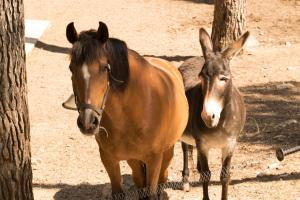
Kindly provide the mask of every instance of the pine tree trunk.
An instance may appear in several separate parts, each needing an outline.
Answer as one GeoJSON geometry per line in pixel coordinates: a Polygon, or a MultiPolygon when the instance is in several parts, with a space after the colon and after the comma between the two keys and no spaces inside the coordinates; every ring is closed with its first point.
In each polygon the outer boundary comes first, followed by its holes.
{"type": "Polygon", "coordinates": [[[214,17],[212,31],[212,38],[214,49],[218,51],[224,50],[228,45],[239,38],[243,34],[245,22],[245,8],[246,0],[215,0],[214,17]]]}
{"type": "Polygon", "coordinates": [[[24,28],[24,13],[23,0],[1,0],[0,3],[0,200],[33,200],[32,183],[32,177],[30,143],[30,132],[27,101],[27,89],[25,65],[24,28]]]}

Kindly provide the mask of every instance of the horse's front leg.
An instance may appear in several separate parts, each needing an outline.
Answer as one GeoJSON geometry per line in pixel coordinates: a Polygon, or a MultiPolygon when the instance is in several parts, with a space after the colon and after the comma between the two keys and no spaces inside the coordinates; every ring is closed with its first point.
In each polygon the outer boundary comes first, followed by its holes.
{"type": "Polygon", "coordinates": [[[232,149],[224,148],[222,150],[222,167],[220,175],[220,179],[222,186],[222,200],[227,200],[228,198],[228,187],[230,180],[230,169],[231,159],[233,154],[233,150],[232,149]]]}
{"type": "Polygon", "coordinates": [[[163,153],[159,153],[157,154],[153,154],[148,156],[148,158],[146,162],[146,181],[148,189],[147,187],[147,194],[144,196],[148,196],[147,200],[148,199],[157,199],[157,188],[161,169],[163,158],[163,153]]]}
{"type": "Polygon", "coordinates": [[[186,144],[188,143],[181,142],[182,149],[183,153],[183,163],[182,180],[183,184],[182,189],[186,192],[188,192],[190,190],[189,179],[189,162],[191,161],[193,164],[193,146],[186,144]]]}
{"type": "Polygon", "coordinates": [[[111,182],[112,194],[112,198],[115,199],[123,199],[121,198],[123,191],[121,185],[121,179],[122,181],[121,175],[119,161],[115,159],[110,155],[107,155],[106,151],[105,153],[99,146],[100,155],[101,159],[106,170],[109,176],[111,182]],[[120,195],[117,195],[118,194],[120,195]]]}

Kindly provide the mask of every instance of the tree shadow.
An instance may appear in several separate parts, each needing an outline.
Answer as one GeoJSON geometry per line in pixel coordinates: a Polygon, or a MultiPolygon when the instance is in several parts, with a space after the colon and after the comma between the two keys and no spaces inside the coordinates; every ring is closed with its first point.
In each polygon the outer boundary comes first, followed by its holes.
{"type": "Polygon", "coordinates": [[[183,0],[181,1],[186,1],[194,3],[198,3],[207,4],[213,5],[215,1],[213,0],[183,0]]]}
{"type": "Polygon", "coordinates": [[[64,47],[59,46],[45,43],[39,40],[36,43],[35,47],[37,48],[56,53],[60,53],[67,54],[70,52],[70,48],[64,47]]]}
{"type": "MultiPolygon", "coordinates": [[[[60,53],[67,54],[70,52],[71,48],[59,46],[51,44],[48,44],[39,40],[37,40],[35,46],[35,48],[43,49],[43,50],[52,52],[56,53],[60,53]]],[[[168,56],[162,55],[164,56],[148,55],[143,55],[143,56],[147,57],[151,57],[160,58],[169,61],[175,61],[177,62],[182,61],[186,61],[184,60],[194,57],[192,56],[182,56],[178,55],[172,56],[168,56]]],[[[35,41],[35,39],[33,38],[26,38],[26,41],[30,43],[34,43],[35,41]]]]}
{"type": "Polygon", "coordinates": [[[276,82],[258,85],[243,87],[239,89],[244,95],[247,111],[247,118],[244,133],[240,138],[240,142],[255,144],[274,145],[296,145],[300,139],[300,97],[300,82],[290,81],[288,82],[276,82]]]}
{"type": "Polygon", "coordinates": [[[195,56],[182,56],[178,55],[172,56],[164,56],[166,55],[161,56],[151,55],[142,55],[145,57],[149,57],[160,58],[171,62],[172,61],[178,62],[187,60],[188,59],[193,57],[195,56]]]}

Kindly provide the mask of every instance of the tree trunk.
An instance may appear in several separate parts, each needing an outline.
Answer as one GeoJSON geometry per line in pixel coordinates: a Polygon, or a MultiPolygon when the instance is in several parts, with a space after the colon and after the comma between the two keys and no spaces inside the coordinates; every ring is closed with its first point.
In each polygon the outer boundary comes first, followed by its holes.
{"type": "Polygon", "coordinates": [[[30,132],[28,112],[27,101],[27,89],[25,65],[24,20],[24,13],[23,0],[1,0],[0,3],[0,200],[33,200],[32,183],[32,177],[30,143],[30,132]]]}
{"type": "Polygon", "coordinates": [[[221,51],[234,41],[236,40],[243,34],[245,22],[245,6],[246,0],[215,0],[214,17],[212,31],[212,38],[214,50],[221,51]]]}

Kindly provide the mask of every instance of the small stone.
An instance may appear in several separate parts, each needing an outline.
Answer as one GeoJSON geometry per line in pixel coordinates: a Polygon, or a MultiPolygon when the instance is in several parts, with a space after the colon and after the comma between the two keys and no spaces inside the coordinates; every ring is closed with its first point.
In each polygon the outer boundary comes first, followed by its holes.
{"type": "Polygon", "coordinates": [[[288,65],[287,70],[292,71],[296,70],[297,68],[300,69],[300,66],[289,66],[288,65]]]}
{"type": "Polygon", "coordinates": [[[290,89],[294,87],[296,87],[292,84],[288,83],[283,83],[281,84],[276,86],[276,89],[280,90],[285,89],[290,89]]]}
{"type": "MultiPolygon", "coordinates": [[[[299,122],[295,119],[290,119],[286,121],[282,123],[281,123],[278,125],[276,126],[279,127],[285,128],[284,127],[294,124],[297,124],[299,122]]],[[[275,136],[274,138],[276,138],[275,136]]]]}
{"type": "Polygon", "coordinates": [[[285,44],[288,48],[289,47],[292,45],[290,42],[286,42],[285,44]]]}
{"type": "Polygon", "coordinates": [[[279,169],[280,167],[280,163],[274,163],[269,165],[268,164],[268,169],[272,169],[270,170],[275,169],[279,169]]]}
{"type": "Polygon", "coordinates": [[[251,50],[254,46],[255,47],[259,46],[259,42],[258,41],[254,36],[250,35],[247,41],[245,47],[246,45],[246,49],[250,48],[251,50]]]}
{"type": "Polygon", "coordinates": [[[271,173],[267,170],[266,172],[259,172],[256,177],[259,178],[266,177],[264,176],[269,176],[270,174],[271,173]]]}

